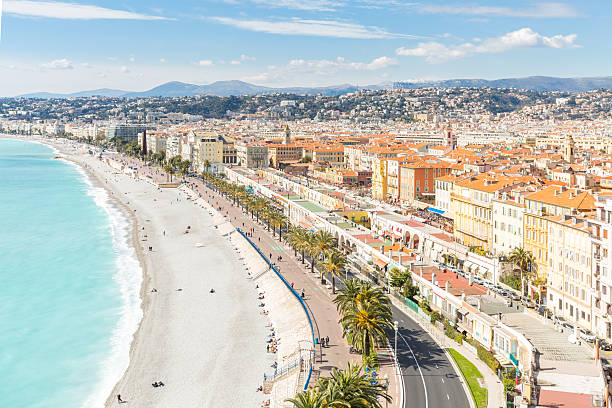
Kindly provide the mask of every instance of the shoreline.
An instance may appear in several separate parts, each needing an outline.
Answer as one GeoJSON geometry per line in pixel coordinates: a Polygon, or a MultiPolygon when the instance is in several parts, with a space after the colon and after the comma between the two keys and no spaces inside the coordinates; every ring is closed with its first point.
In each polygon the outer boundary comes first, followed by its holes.
{"type": "MultiPolygon", "coordinates": [[[[240,303],[239,314],[229,309],[236,322],[225,335],[233,345],[215,356],[230,370],[243,373],[232,378],[218,379],[198,378],[188,389],[173,391],[172,403],[166,402],[159,396],[171,391],[169,375],[194,361],[191,357],[182,364],[176,362],[184,353],[185,346],[177,347],[174,352],[166,351],[168,341],[155,341],[160,337],[170,334],[169,338],[203,347],[197,340],[197,334],[183,328],[168,331],[168,327],[185,325],[181,314],[174,317],[159,316],[161,310],[171,312],[174,307],[165,300],[160,304],[161,292],[173,291],[178,285],[159,282],[164,279],[162,268],[153,261],[157,251],[148,252],[144,246],[152,244],[157,249],[162,238],[158,227],[156,235],[150,231],[156,213],[147,213],[150,208],[139,206],[133,195],[138,186],[147,186],[147,197],[172,194],[183,203],[183,197],[191,193],[185,188],[159,190],[156,185],[142,175],[137,178],[131,177],[86,153],[89,146],[66,140],[44,139],[9,135],[3,137],[45,144],[58,152],[61,157],[84,171],[95,187],[103,187],[111,202],[131,224],[131,237],[126,237],[134,251],[140,267],[141,283],[139,291],[141,318],[132,333],[126,369],[120,372],[105,402],[106,407],[117,407],[117,393],[134,406],[150,407],[187,406],[258,406],[265,400],[272,400],[272,406],[280,406],[287,395],[279,394],[278,389],[292,390],[297,380],[297,373],[274,384],[271,394],[263,395],[254,391],[262,384],[263,373],[273,373],[272,362],[282,365],[285,359],[294,358],[299,341],[310,338],[305,317],[286,289],[275,276],[263,272],[266,267],[247,240],[240,236],[234,225],[202,198],[193,197],[186,212],[191,216],[208,219],[206,237],[213,240],[202,247],[214,246],[209,258],[220,252],[223,259],[213,262],[202,259],[200,263],[214,265],[213,269],[225,264],[222,274],[238,274],[224,291],[236,291],[235,285],[240,287],[232,303],[240,303]],[[279,341],[277,354],[266,353],[266,343],[271,331],[279,341]],[[265,302],[269,315],[261,315],[257,297],[260,290],[265,294],[265,302]],[[151,387],[151,383],[162,379],[166,385],[162,392],[151,387]],[[118,188],[117,184],[131,182],[132,189],[118,188]],[[205,396],[202,391],[208,384],[211,395],[205,396]],[[158,372],[160,376],[154,378],[150,372],[158,372]],[[242,277],[247,283],[234,282],[242,277]],[[160,292],[152,296],[152,287],[160,292]],[[249,368],[242,365],[242,361],[248,361],[249,368]],[[258,275],[257,283],[252,279],[258,275]],[[250,319],[241,315],[248,314],[250,319]]],[[[211,316],[208,324],[200,323],[200,336],[210,335],[211,327],[222,329],[218,319],[223,316],[211,316]]],[[[226,345],[221,342],[212,353],[201,354],[202,365],[206,366],[208,356],[226,345]]],[[[176,248],[180,253],[193,251],[193,245],[176,248]]],[[[190,381],[189,374],[181,373],[181,378],[171,382],[190,381]]],[[[218,367],[217,361],[211,361],[207,366],[218,367]]],[[[183,315],[187,313],[183,305],[179,305],[183,315]]],[[[206,290],[201,296],[205,298],[209,295],[206,290]]]]}
{"type": "Polygon", "coordinates": [[[108,188],[88,166],[74,158],[75,151],[69,151],[68,142],[25,137],[21,135],[12,135],[0,134],[0,138],[41,145],[50,148],[52,152],[48,160],[59,160],[76,172],[76,180],[85,186],[84,193],[106,217],[104,228],[109,228],[111,245],[113,252],[113,270],[110,277],[119,291],[118,296],[119,303],[116,307],[120,310],[117,320],[109,332],[107,340],[110,346],[108,355],[96,363],[96,371],[98,378],[88,386],[89,391],[79,406],[84,408],[103,407],[110,393],[127,369],[133,346],[144,312],[143,305],[143,280],[146,275],[146,266],[138,249],[137,240],[138,220],[124,203],[117,199],[112,189],[108,188]],[[130,270],[135,263],[138,274],[132,274],[130,270]],[[126,367],[119,370],[112,368],[118,363],[126,367]],[[137,282],[130,282],[130,277],[135,277],[137,282]],[[135,305],[135,293],[137,300],[135,305]]]}
{"type": "MultiPolygon", "coordinates": [[[[140,224],[138,219],[125,203],[118,199],[112,190],[104,185],[97,174],[88,167],[70,157],[66,157],[64,152],[51,145],[46,145],[54,148],[62,156],[61,159],[77,167],[90,182],[92,188],[101,188],[105,193],[110,206],[118,211],[128,224],[127,229],[126,243],[132,251],[140,270],[138,294],[139,301],[137,308],[140,313],[135,327],[130,329],[129,335],[127,363],[123,369],[117,371],[113,377],[111,389],[105,391],[100,401],[101,406],[108,405],[110,399],[114,396],[115,388],[128,369],[133,355],[136,344],[135,340],[138,336],[141,329],[141,324],[149,306],[145,301],[145,279],[147,279],[147,266],[141,251],[139,250],[138,235],[138,231],[140,224]]],[[[113,223],[112,216],[106,207],[100,206],[108,215],[111,226],[113,230],[112,236],[114,248],[117,233],[113,228],[113,223]]],[[[121,316],[114,331],[120,331],[121,316]]],[[[130,304],[124,304],[125,312],[129,313],[130,304]]],[[[122,356],[114,355],[110,355],[107,360],[113,360],[113,357],[118,358],[122,356]]],[[[119,261],[119,255],[115,261],[119,261]]]]}
{"type": "MultiPolygon", "coordinates": [[[[116,406],[116,395],[121,394],[122,398],[129,401],[131,406],[154,406],[165,407],[170,405],[157,395],[153,395],[155,388],[151,387],[151,383],[158,380],[163,380],[165,384],[164,392],[170,391],[169,379],[164,375],[143,379],[143,371],[147,371],[147,367],[143,367],[143,360],[150,360],[154,357],[143,358],[143,354],[156,355],[155,349],[163,350],[165,347],[159,345],[154,347],[148,345],[152,339],[161,335],[151,335],[151,331],[155,331],[155,327],[161,325],[182,325],[180,318],[162,318],[157,315],[156,296],[152,297],[151,291],[154,286],[161,292],[166,292],[171,289],[159,283],[161,269],[151,259],[150,254],[143,245],[143,227],[149,232],[148,241],[152,243],[149,220],[152,213],[143,214],[143,207],[134,213],[133,209],[137,208],[139,202],[133,202],[131,198],[126,198],[134,192],[117,189],[115,183],[104,183],[104,174],[100,174],[99,168],[86,168],[87,172],[109,191],[109,196],[125,211],[129,212],[132,225],[132,244],[138,257],[143,275],[140,291],[141,305],[143,316],[133,335],[130,346],[128,366],[122,373],[106,400],[105,406],[116,406]],[[148,394],[142,402],[135,400],[144,394],[148,394]]],[[[250,359],[254,362],[261,360],[259,364],[252,364],[250,371],[256,375],[251,375],[251,385],[241,385],[239,380],[229,381],[218,378],[223,384],[219,386],[211,387],[212,395],[208,397],[215,401],[223,401],[224,398],[229,399],[226,405],[258,406],[263,398],[255,392],[257,385],[261,385],[261,378],[264,371],[270,364],[272,355],[265,355],[265,347],[259,358],[255,350],[251,350],[242,360],[250,359]],[[231,395],[235,388],[241,389],[235,396],[231,395]],[[249,391],[250,397],[245,398],[245,391],[249,391]],[[228,390],[224,396],[222,389],[228,390]],[[239,400],[230,402],[238,396],[239,400]]],[[[75,161],[82,166],[91,164],[92,160],[120,179],[126,179],[133,183],[148,186],[147,190],[158,191],[157,186],[152,187],[152,183],[143,178],[135,179],[109,167],[97,159],[92,158],[84,162],[70,157],[65,158],[75,161]]],[[[174,396],[185,401],[181,406],[193,406],[188,401],[189,397],[200,404],[207,399],[202,395],[203,383],[182,392],[173,392],[174,396]]],[[[231,242],[223,242],[217,237],[216,241],[224,247],[224,252],[229,252],[224,258],[228,264],[226,273],[241,269],[236,265],[238,255],[231,246],[231,242]]],[[[151,365],[160,365],[160,372],[170,369],[180,371],[185,364],[174,364],[174,353],[168,353],[167,357],[162,355],[161,360],[151,365]]],[[[229,331],[226,337],[233,335],[247,340],[243,347],[231,348],[249,350],[249,345],[254,343],[247,333],[237,329],[229,331]]],[[[224,353],[224,359],[228,362],[227,366],[235,371],[240,372],[242,368],[239,361],[233,361],[233,355],[241,353],[231,352],[224,353]]],[[[259,310],[256,306],[256,292],[251,296],[241,292],[240,297],[251,301],[250,311],[257,316],[259,310]]],[[[209,332],[211,327],[220,326],[214,322],[218,317],[211,317],[212,321],[200,323],[201,330],[209,332]]],[[[198,343],[197,336],[181,331],[175,337],[198,343]]],[[[185,200],[180,196],[185,193],[177,189],[161,192],[164,196],[167,192],[176,195],[181,203],[185,200]]],[[[193,208],[187,210],[189,216],[201,217],[201,209],[193,208]]],[[[262,344],[259,349],[264,347],[263,339],[265,332],[264,323],[259,328],[262,344]]],[[[212,225],[206,235],[216,235],[212,225]]],[[[73,152],[63,151],[63,155],[71,157],[73,152]]],[[[181,247],[179,252],[188,252],[188,247],[181,247]]],[[[189,379],[181,372],[181,381],[189,379]]],[[[212,402],[203,406],[215,406],[217,402],[212,402]]],[[[267,316],[259,316],[263,321],[267,316]]],[[[184,350],[181,345],[179,351],[184,350]]],[[[207,354],[212,357],[212,352],[207,354]]]]}

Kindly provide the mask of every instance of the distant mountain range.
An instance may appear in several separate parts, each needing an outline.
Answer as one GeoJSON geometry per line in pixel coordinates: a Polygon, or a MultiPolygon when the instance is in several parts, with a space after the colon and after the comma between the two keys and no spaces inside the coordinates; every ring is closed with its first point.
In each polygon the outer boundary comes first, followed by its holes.
{"type": "Polygon", "coordinates": [[[166,83],[142,92],[133,92],[106,88],[67,94],[42,92],[19,95],[24,98],[65,98],[98,96],[131,98],[136,97],[174,97],[202,95],[229,96],[278,93],[305,94],[339,95],[365,89],[369,90],[392,89],[413,89],[433,87],[447,88],[462,87],[481,87],[526,89],[538,91],[552,91],[579,92],[602,88],[612,89],[612,76],[603,77],[563,78],[539,76],[491,80],[477,79],[455,79],[435,81],[422,81],[390,82],[367,86],[359,86],[348,84],[324,87],[298,87],[276,88],[260,86],[237,80],[219,81],[206,85],[198,85],[174,81],[166,83]]]}

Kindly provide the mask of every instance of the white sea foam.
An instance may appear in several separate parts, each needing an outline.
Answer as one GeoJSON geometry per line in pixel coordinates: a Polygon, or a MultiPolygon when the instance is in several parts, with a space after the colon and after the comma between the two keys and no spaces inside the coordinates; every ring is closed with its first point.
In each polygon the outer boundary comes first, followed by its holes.
{"type": "Polygon", "coordinates": [[[89,186],[88,195],[92,196],[96,204],[107,213],[111,225],[114,251],[116,255],[116,270],[113,278],[117,283],[121,292],[122,306],[119,320],[111,335],[111,353],[105,361],[101,362],[100,369],[99,382],[92,393],[83,404],[82,408],[95,408],[104,406],[105,401],[115,385],[120,379],[128,367],[131,342],[143,316],[141,305],[140,290],[142,282],[142,271],[130,238],[131,228],[131,222],[117,206],[104,188],[93,186],[88,176],[81,167],[75,165],[89,186]]]}

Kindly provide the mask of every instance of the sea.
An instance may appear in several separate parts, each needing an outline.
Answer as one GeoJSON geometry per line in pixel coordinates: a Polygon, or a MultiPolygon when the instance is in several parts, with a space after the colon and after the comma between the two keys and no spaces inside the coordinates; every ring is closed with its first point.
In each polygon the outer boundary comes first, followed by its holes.
{"type": "Polygon", "coordinates": [[[131,223],[104,189],[95,185],[81,168],[67,161],[54,158],[57,154],[53,148],[38,143],[0,138],[0,407],[57,408],[100,408],[128,366],[131,341],[142,317],[140,291],[142,272],[134,250],[131,246],[131,223]]]}

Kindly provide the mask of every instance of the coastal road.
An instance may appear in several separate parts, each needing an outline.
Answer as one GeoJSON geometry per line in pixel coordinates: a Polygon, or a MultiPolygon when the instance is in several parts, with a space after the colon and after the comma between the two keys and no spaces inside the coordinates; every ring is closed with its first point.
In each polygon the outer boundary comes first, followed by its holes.
{"type": "MultiPolygon", "coordinates": [[[[399,324],[397,343],[398,351],[398,361],[400,365],[404,382],[405,403],[403,407],[410,408],[469,408],[470,405],[458,375],[449,361],[446,354],[429,335],[426,331],[421,328],[418,324],[393,305],[393,317],[399,324]]],[[[389,334],[390,342],[394,342],[394,333],[390,330],[389,334]]]]}
{"type": "MultiPolygon", "coordinates": [[[[400,310],[393,306],[393,319],[398,321],[400,328],[398,332],[398,360],[402,373],[405,397],[404,408],[469,408],[470,404],[459,377],[450,363],[446,354],[429,335],[426,331],[400,310]]],[[[333,367],[342,367],[342,361],[359,360],[353,355],[347,354],[345,340],[341,338],[341,331],[336,323],[338,318],[335,308],[330,301],[329,293],[319,286],[317,280],[313,281],[293,257],[291,252],[281,251],[286,261],[280,263],[281,270],[289,278],[295,279],[296,287],[307,287],[307,300],[314,309],[323,337],[327,332],[332,332],[332,349],[323,349],[325,363],[318,366],[324,375],[333,367]]],[[[245,221],[245,228],[254,227],[262,240],[258,244],[266,254],[270,250],[274,256],[278,255],[282,246],[265,230],[237,207],[231,205],[229,200],[217,194],[213,194],[217,199],[223,201],[231,216],[245,221]]],[[[388,335],[392,343],[394,334],[391,330],[388,335]]]]}
{"type": "MultiPolygon", "coordinates": [[[[398,321],[400,328],[398,332],[398,361],[400,365],[403,379],[405,397],[404,408],[470,408],[468,398],[458,376],[445,353],[429,335],[426,331],[400,310],[393,306],[393,319],[398,321]]],[[[306,301],[312,307],[321,336],[330,335],[331,348],[317,348],[317,365],[322,375],[326,375],[334,367],[343,368],[347,361],[360,361],[359,356],[348,353],[348,346],[337,323],[338,317],[335,307],[331,302],[330,294],[309,271],[307,267],[293,257],[293,251],[289,251],[263,227],[262,222],[258,223],[223,196],[208,189],[200,180],[190,179],[205,196],[223,207],[223,212],[227,212],[238,226],[248,231],[255,229],[254,239],[265,254],[272,253],[274,258],[279,255],[283,256],[283,261],[279,263],[282,273],[298,288],[306,288],[306,301]]],[[[164,177],[162,172],[151,172],[152,178],[162,181],[164,177]]],[[[394,332],[390,330],[389,339],[393,345],[394,332]]],[[[390,377],[395,377],[390,370],[390,377]]]]}

